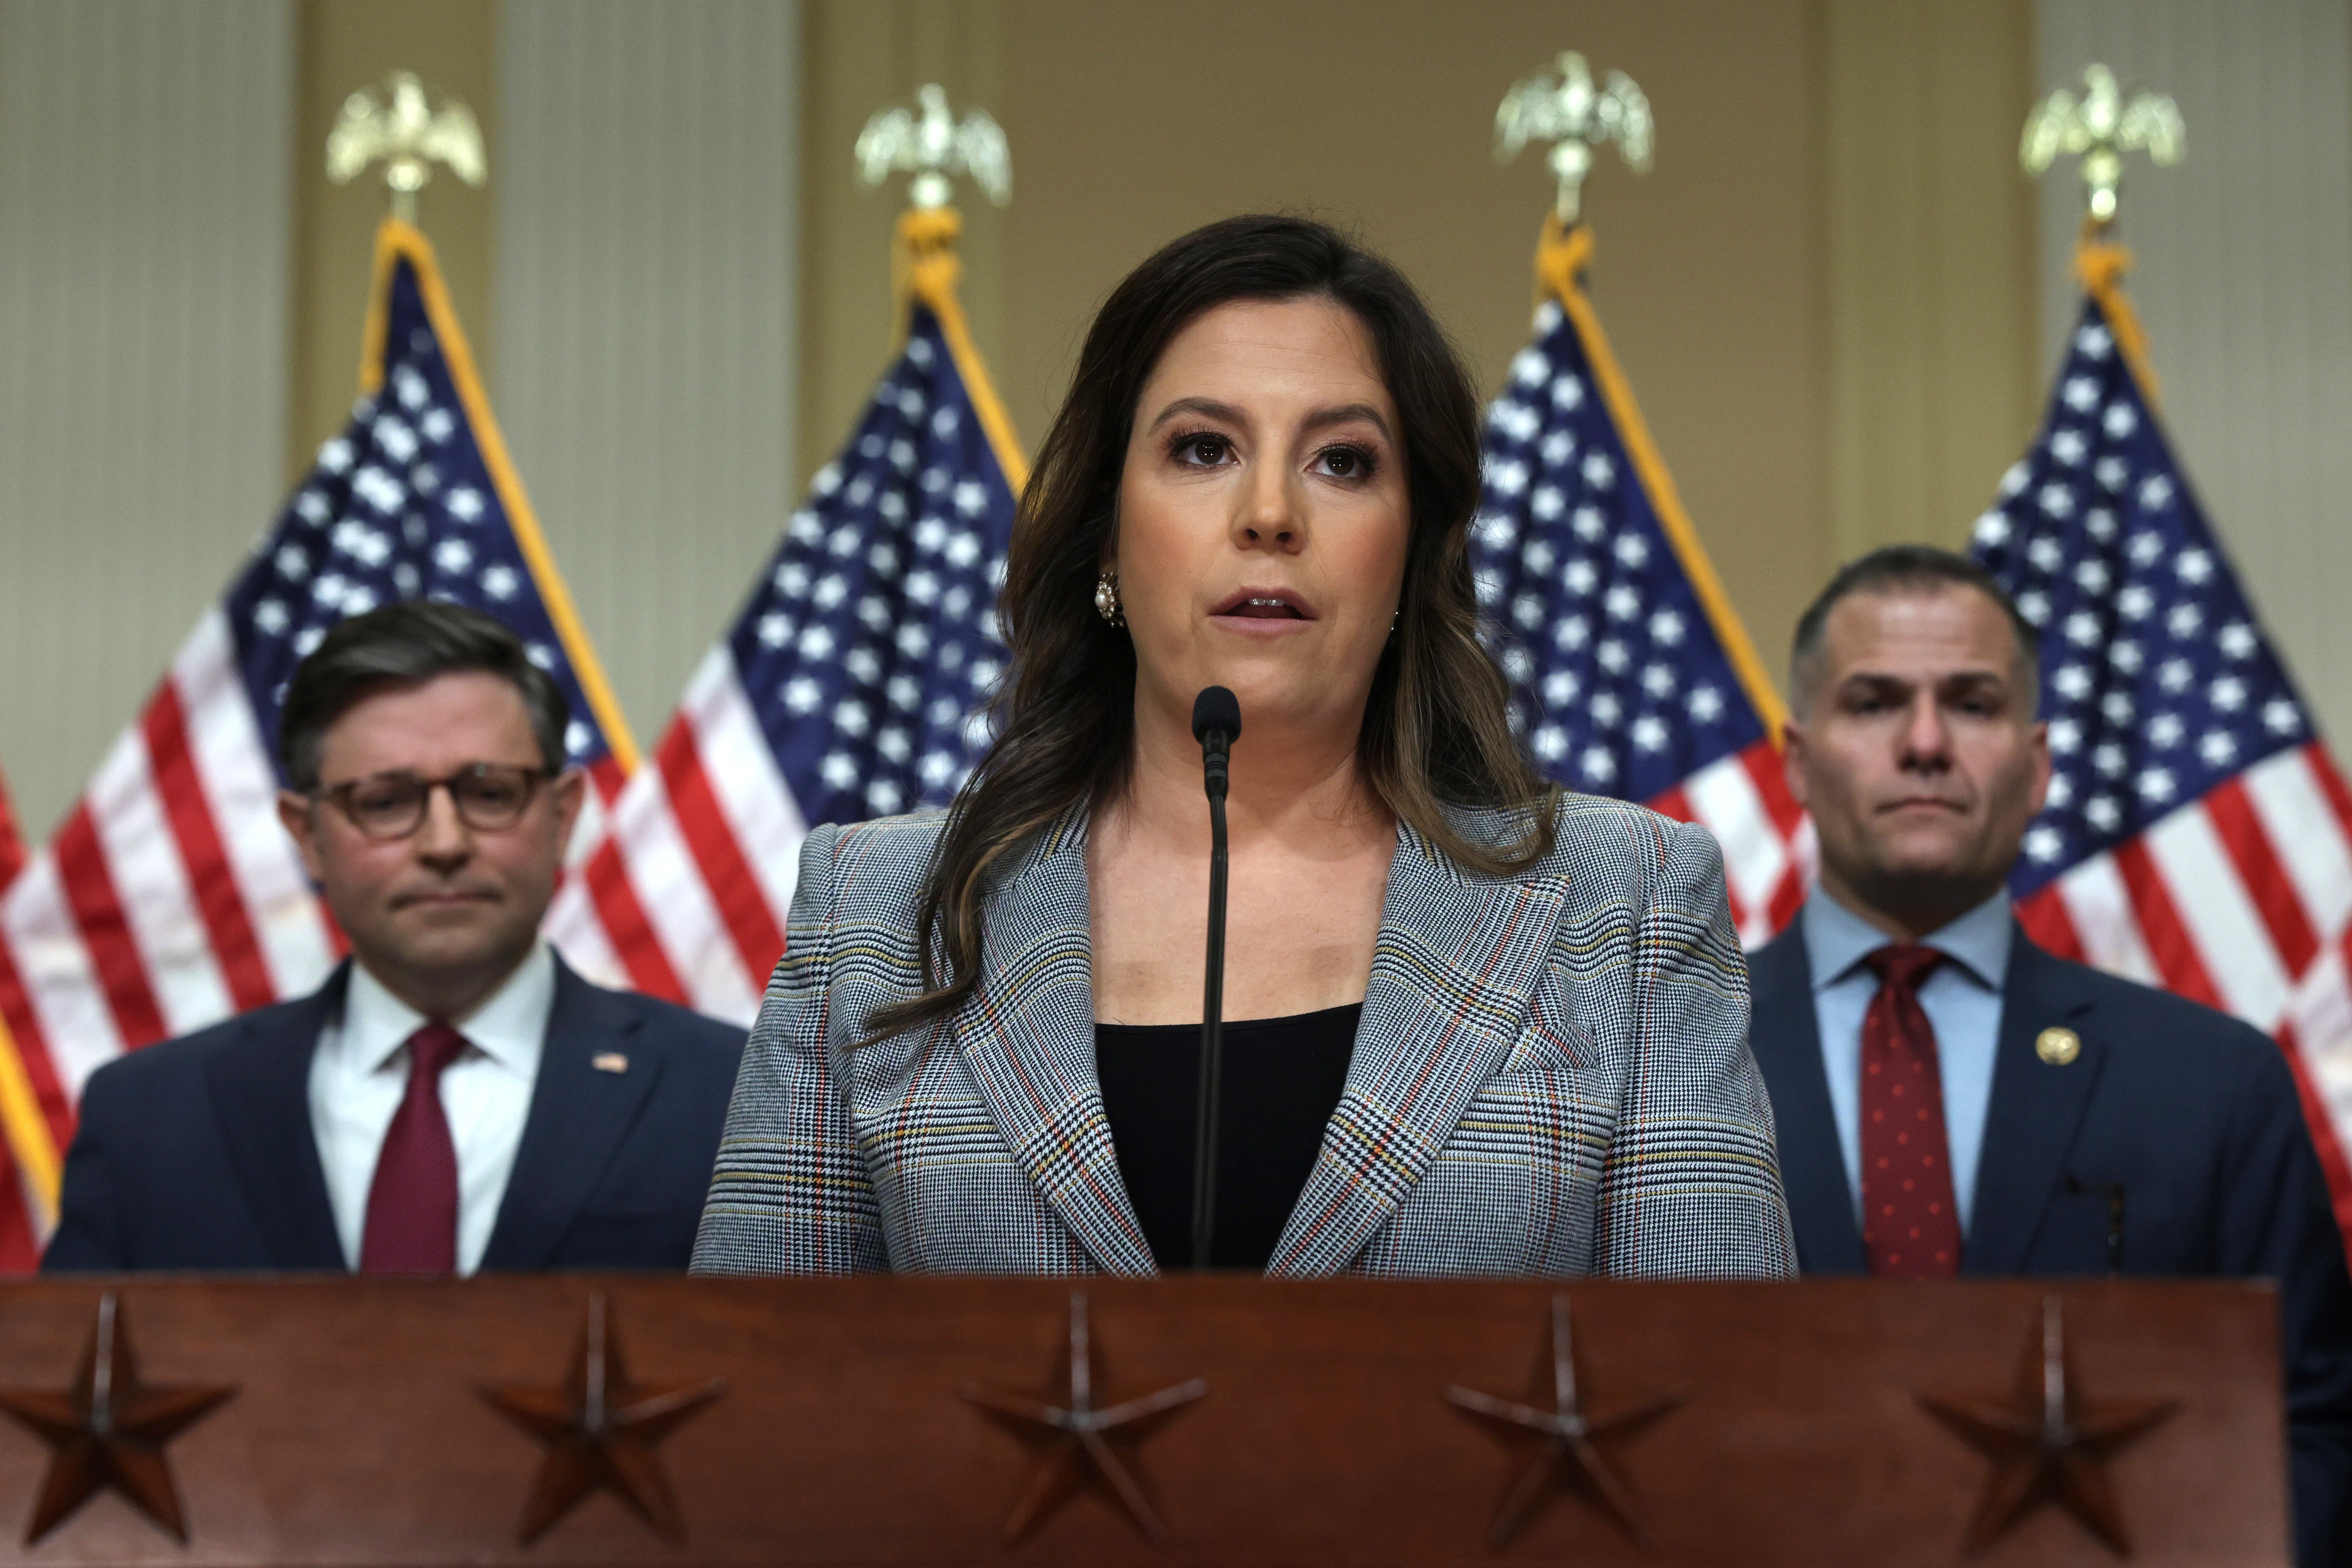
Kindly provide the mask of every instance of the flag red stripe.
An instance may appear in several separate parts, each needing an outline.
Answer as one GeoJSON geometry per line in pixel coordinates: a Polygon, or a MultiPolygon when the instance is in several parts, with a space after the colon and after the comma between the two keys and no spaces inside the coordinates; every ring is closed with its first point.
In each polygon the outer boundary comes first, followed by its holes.
{"type": "Polygon", "coordinates": [[[616,758],[608,753],[588,764],[586,771],[597,789],[604,803],[608,808],[617,800],[627,782],[627,774],[622,770],[616,758]]]}
{"type": "Polygon", "coordinates": [[[2330,1192],[2336,1218],[2348,1241],[2352,1241],[2352,1168],[2326,1105],[2310,1078],[2291,1020],[2282,1024],[2276,1037],[2293,1075],[2307,1128],[2311,1134],[2330,1192]]]}
{"type": "Polygon", "coordinates": [[[2352,831],[2352,793],[2334,765],[2330,753],[2322,742],[2315,742],[2305,747],[2304,755],[2308,766],[2337,819],[2352,831]]]}
{"type": "Polygon", "coordinates": [[[2047,952],[2076,963],[2088,963],[2084,949],[2057,886],[2052,883],[2016,905],[2015,913],[2029,938],[2047,952]]]}
{"type": "Polygon", "coordinates": [[[60,1152],[70,1142],[76,1121],[72,1100],[66,1092],[5,941],[0,939],[0,1016],[15,1043],[17,1056],[60,1152]]]}
{"type": "Polygon", "coordinates": [[[784,938],[701,767],[695,733],[688,715],[681,709],[656,751],[656,762],[674,817],[755,988],[762,985],[784,949],[784,938]]]}
{"type": "Polygon", "coordinates": [[[2129,838],[2112,851],[2152,959],[2168,989],[2224,1012],[2228,1011],[2149,852],[2144,836],[2129,838]]]}
{"type": "Polygon", "coordinates": [[[2249,898],[2260,913],[2291,982],[2300,977],[2318,955],[2320,943],[2303,908],[2301,899],[2282,865],[2280,847],[2273,845],[2246,793],[2242,773],[2231,776],[2210,792],[2200,804],[2238,874],[2249,898]]]}
{"type": "Polygon", "coordinates": [[[5,889],[26,863],[26,854],[12,807],[5,776],[0,776],[0,889],[5,889]]]}
{"type": "Polygon", "coordinates": [[[52,851],[66,900],[93,963],[126,1050],[163,1039],[169,1033],[112,879],[87,800],[79,803],[55,840],[52,851]]]}
{"type": "Polygon", "coordinates": [[[590,858],[582,872],[613,950],[626,966],[635,990],[687,1005],[685,990],[666,957],[628,879],[617,837],[608,837],[590,858]]]}
{"type": "Polygon", "coordinates": [[[191,750],[184,709],[169,679],[163,682],[140,720],[158,796],[163,806],[201,915],[209,932],[213,952],[238,1011],[250,1011],[278,999],[218,830],[191,750]]]}
{"type": "Polygon", "coordinates": [[[1771,821],[1784,840],[1794,841],[1805,815],[1790,790],[1780,755],[1769,739],[1751,744],[1738,754],[1738,761],[1749,777],[1771,821]]]}
{"type": "Polygon", "coordinates": [[[1781,879],[1772,897],[1768,911],[1769,921],[1776,932],[1786,928],[1801,910],[1807,892],[1803,873],[1801,868],[1793,865],[1781,879]]]}
{"type": "Polygon", "coordinates": [[[0,1275],[33,1274],[38,1268],[40,1248],[21,1173],[14,1163],[5,1157],[5,1145],[0,1145],[0,1275]]]}

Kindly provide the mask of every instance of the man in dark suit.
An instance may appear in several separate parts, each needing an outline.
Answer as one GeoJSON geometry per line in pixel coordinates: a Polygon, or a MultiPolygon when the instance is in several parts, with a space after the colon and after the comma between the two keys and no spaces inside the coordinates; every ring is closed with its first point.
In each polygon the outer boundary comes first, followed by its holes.
{"type": "Polygon", "coordinates": [[[743,1032],[648,997],[602,990],[572,973],[538,936],[585,783],[565,762],[566,699],[512,635],[489,617],[454,606],[409,603],[343,621],[296,670],[281,712],[282,818],[353,952],[319,992],[123,1057],[88,1080],[45,1270],[311,1270],[469,1274],[483,1268],[683,1268],[688,1261],[744,1037],[743,1032]]]}
{"type": "Polygon", "coordinates": [[[2277,1046],[2252,1027],[2204,1007],[2054,957],[2031,942],[2011,914],[2005,881],[2051,778],[2032,630],[1997,584],[1965,558],[1920,547],[1892,547],[1843,568],[1801,620],[1795,641],[1785,766],[1820,837],[1820,885],[1790,928],[1752,957],[1753,1047],[1770,1091],[1801,1270],[1816,1275],[2269,1275],[2282,1289],[2298,1551],[2305,1565],[2352,1562],[2352,1278],[2293,1079],[2277,1046]]]}

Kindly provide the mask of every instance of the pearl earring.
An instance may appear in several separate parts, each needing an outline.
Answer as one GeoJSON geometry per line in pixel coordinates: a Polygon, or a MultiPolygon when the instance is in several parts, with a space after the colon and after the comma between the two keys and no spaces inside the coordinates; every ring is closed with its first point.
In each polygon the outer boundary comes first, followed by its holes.
{"type": "Polygon", "coordinates": [[[1094,605],[1104,623],[1115,627],[1125,625],[1123,609],[1118,589],[1118,577],[1115,570],[1106,568],[1099,575],[1094,593],[1094,605]]]}

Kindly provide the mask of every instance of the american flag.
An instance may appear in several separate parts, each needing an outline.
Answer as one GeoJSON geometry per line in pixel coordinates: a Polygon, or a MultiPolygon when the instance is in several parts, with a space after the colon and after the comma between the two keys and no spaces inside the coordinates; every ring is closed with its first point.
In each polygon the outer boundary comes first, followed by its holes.
{"type": "Polygon", "coordinates": [[[2045,948],[2227,1010],[2279,1037],[2294,1068],[2342,1221],[2352,1230],[2352,1175],[2343,1154],[2352,1132],[2352,992],[2347,992],[2347,943],[2352,941],[2352,801],[2159,427],[2138,326],[2120,287],[2121,252],[2093,245],[2077,263],[2090,288],[2038,437],[1975,526],[1973,553],[2013,595],[2038,630],[2053,773],[2047,807],[2030,827],[2012,885],[2024,927],[2045,948]]]}
{"type": "Polygon", "coordinates": [[[591,827],[622,782],[631,748],[509,461],[423,236],[395,220],[379,237],[361,398],[215,607],[202,616],[144,707],[111,748],[61,828],[0,893],[0,1016],[41,1116],[35,1126],[6,1125],[19,1173],[47,1172],[20,1196],[36,1230],[46,1229],[54,1207],[57,1153],[70,1139],[75,1098],[90,1071],[119,1054],[317,987],[342,948],[276,816],[276,734],[286,680],[333,622],[396,599],[425,597],[483,608],[514,629],[571,700],[568,755],[591,773],[591,827]]]}
{"type": "MultiPolygon", "coordinates": [[[[821,469],[731,628],[701,661],[648,766],[631,778],[601,839],[587,847],[586,875],[559,895],[548,929],[571,952],[595,925],[594,897],[609,885],[632,886],[646,924],[617,952],[615,980],[748,1023],[782,952],[800,843],[811,824],[856,821],[948,803],[989,739],[981,708],[1006,657],[993,616],[1024,463],[968,338],[954,296],[951,256],[937,252],[914,263],[905,342],[844,449],[821,469]]],[[[910,213],[901,225],[936,225],[952,213],[910,213]]]]}
{"type": "Polygon", "coordinates": [[[1475,572],[1533,754],[1549,777],[1576,790],[1634,800],[1708,828],[1722,847],[1734,919],[1750,946],[1769,938],[1801,906],[1811,870],[1811,830],[1783,779],[1776,742],[1783,710],[1685,516],[1581,286],[1590,233],[1580,226],[1564,232],[1549,223],[1537,263],[1544,295],[1535,316],[1535,341],[1513,360],[1508,385],[1489,408],[1484,443],[1485,488],[1473,541],[1475,572]]]}

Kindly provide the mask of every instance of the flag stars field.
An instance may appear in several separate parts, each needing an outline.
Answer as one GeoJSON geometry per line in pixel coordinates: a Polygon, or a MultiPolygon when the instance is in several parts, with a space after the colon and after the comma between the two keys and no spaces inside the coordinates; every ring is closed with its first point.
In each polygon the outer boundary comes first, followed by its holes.
{"type": "Polygon", "coordinates": [[[1015,487],[950,342],[942,304],[919,294],[910,306],[906,341],[838,454],[817,470],[730,629],[702,662],[657,750],[657,766],[641,770],[614,812],[611,837],[594,851],[614,875],[669,891],[647,902],[651,942],[669,994],[713,1014],[749,1022],[782,943],[800,840],[814,823],[850,823],[947,803],[990,738],[982,708],[1000,673],[993,611],[1011,529],[1015,487]]]}

